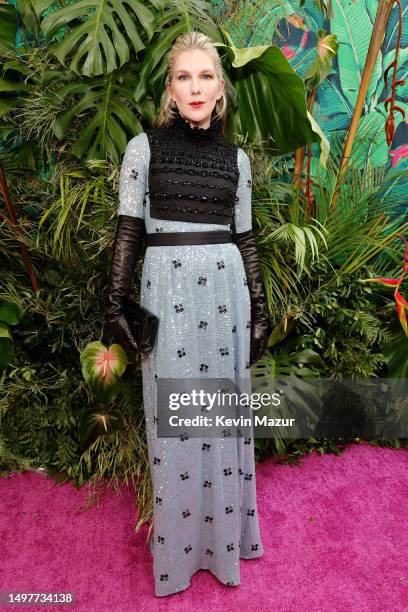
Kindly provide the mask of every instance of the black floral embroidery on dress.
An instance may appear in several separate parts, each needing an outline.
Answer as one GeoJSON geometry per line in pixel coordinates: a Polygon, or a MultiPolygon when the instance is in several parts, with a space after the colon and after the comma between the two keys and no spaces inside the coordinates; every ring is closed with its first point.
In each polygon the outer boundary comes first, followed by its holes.
{"type": "Polygon", "coordinates": [[[133,179],[137,179],[139,175],[139,173],[134,169],[132,169],[131,172],[131,178],[133,179]]]}
{"type": "Polygon", "coordinates": [[[162,498],[156,496],[156,504],[161,505],[162,505],[162,498]]]}
{"type": "Polygon", "coordinates": [[[245,444],[250,444],[251,442],[251,438],[249,437],[247,438],[245,438],[244,443],[245,444]]]}
{"type": "Polygon", "coordinates": [[[245,276],[243,279],[243,283],[246,287],[248,284],[247,279],[245,276]]]}
{"type": "MultiPolygon", "coordinates": [[[[197,285],[203,289],[198,288],[196,297],[203,295],[208,293],[207,290],[211,291],[213,290],[212,283],[213,278],[211,275],[207,278],[202,274],[206,272],[205,270],[200,270],[202,276],[193,275],[193,283],[197,282],[197,285]],[[204,292],[204,287],[207,291],[204,292]]],[[[221,548],[224,555],[225,555],[223,548],[225,545],[228,552],[234,551],[236,541],[228,543],[228,540],[215,544],[215,542],[210,542],[214,547],[213,549],[209,548],[201,550],[201,554],[205,551],[207,557],[213,556],[215,551],[215,557],[216,559],[220,550],[215,547],[221,545],[221,548]]],[[[171,573],[171,565],[168,564],[159,569],[165,573],[159,575],[163,585],[167,583],[165,588],[167,589],[171,586],[179,587],[179,584],[173,584],[174,577],[171,573]],[[169,580],[172,581],[170,585],[168,584],[169,580]],[[170,566],[170,570],[166,569],[170,566]],[[170,572],[169,574],[164,572],[170,572]]],[[[230,520],[234,521],[235,520],[232,514],[237,515],[239,519],[241,509],[239,505],[229,504],[228,498],[225,500],[228,506],[222,506],[222,499],[221,503],[221,507],[218,507],[218,512],[222,512],[221,508],[224,507],[224,511],[226,515],[230,515],[230,520]]],[[[208,334],[211,333],[211,329],[213,325],[213,319],[205,320],[198,320],[198,316],[193,322],[198,328],[206,332],[203,339],[207,339],[208,334]],[[197,319],[199,322],[197,325],[197,319]]],[[[207,527],[202,526],[202,528],[213,531],[217,523],[215,520],[216,500],[215,501],[214,507],[208,506],[207,510],[213,511],[214,516],[210,515],[205,515],[204,521],[207,527]]],[[[221,466],[219,473],[224,474],[226,478],[230,477],[231,481],[239,472],[241,478],[243,475],[243,471],[233,466],[229,467],[227,463],[227,467],[221,466]]],[[[229,273],[228,265],[228,260],[221,260],[216,261],[213,260],[212,266],[213,266],[211,274],[215,275],[218,274],[217,270],[220,271],[224,270],[223,274],[229,273]],[[217,268],[213,265],[216,264],[217,268]]],[[[191,514],[189,508],[184,509],[182,508],[183,502],[181,502],[182,505],[176,508],[176,512],[177,516],[184,518],[192,517],[188,523],[186,520],[187,526],[190,521],[194,519],[195,512],[194,507],[191,514]]],[[[186,261],[183,261],[182,257],[178,257],[178,254],[174,254],[177,256],[173,259],[171,257],[166,261],[171,271],[170,264],[174,269],[187,266],[186,261]]],[[[186,307],[181,303],[173,303],[174,311],[169,311],[169,315],[174,317],[174,312],[175,313],[180,313],[190,310],[189,305],[185,300],[186,307]],[[173,312],[173,315],[170,314],[173,312]]],[[[190,483],[195,477],[193,473],[190,476],[187,471],[187,467],[191,472],[189,464],[181,464],[183,472],[179,474],[181,480],[185,482],[188,478],[190,483]]],[[[212,458],[212,453],[209,452],[210,450],[214,452],[214,446],[208,443],[202,442],[202,452],[207,453],[205,458],[201,459],[205,461],[210,461],[212,458]]],[[[186,557],[183,556],[188,564],[187,556],[189,552],[192,552],[193,547],[188,541],[181,542],[179,547],[178,554],[181,555],[181,550],[184,550],[186,557]]],[[[185,347],[178,347],[173,345],[173,350],[176,350],[179,358],[184,357],[184,360],[189,360],[191,353],[190,348],[187,352],[185,347]]],[[[236,324],[232,321],[230,328],[233,334],[239,332],[241,323],[249,329],[251,323],[250,321],[246,321],[244,316],[244,320],[236,324]]],[[[216,489],[216,481],[214,481],[214,487],[212,488],[212,483],[208,480],[204,482],[202,478],[198,482],[202,482],[207,491],[204,495],[212,497],[213,490],[211,491],[208,489],[216,489]]],[[[227,356],[232,354],[229,353],[229,346],[216,346],[216,347],[219,352],[215,354],[215,359],[217,359],[217,355],[227,356]]],[[[198,360],[198,365],[200,372],[208,372],[210,364],[213,372],[214,368],[212,359],[210,359],[211,363],[201,363],[198,360]]],[[[216,311],[220,315],[227,312],[227,306],[229,311],[231,310],[227,301],[226,304],[213,304],[219,309],[216,311]]],[[[248,517],[254,517],[256,512],[256,508],[245,508],[245,503],[241,511],[246,513],[248,517]]],[[[168,506],[168,501],[166,495],[162,498],[155,498],[160,500],[160,506],[162,502],[165,507],[168,506]]],[[[167,544],[161,548],[158,546],[158,554],[162,553],[166,550],[168,543],[168,538],[166,535],[166,540],[167,544]]],[[[160,457],[154,457],[153,460],[154,465],[159,466],[161,462],[160,457]]],[[[180,441],[188,440],[189,438],[185,432],[180,435],[180,441]]],[[[164,545],[165,538],[162,536],[158,536],[157,539],[158,543],[164,545]]],[[[224,436],[231,436],[231,432],[226,427],[223,432],[224,436]]],[[[232,585],[237,584],[233,580],[229,580],[223,584],[232,585]]],[[[244,365],[238,364],[240,366],[234,365],[234,370],[240,370],[244,365]]],[[[149,279],[146,284],[148,290],[153,285],[149,279]]],[[[231,343],[231,353],[235,354],[235,345],[232,345],[231,343]]],[[[181,299],[185,298],[185,295],[181,295],[177,296],[173,296],[177,299],[181,299]]],[[[236,560],[235,555],[230,555],[231,563],[236,560]]],[[[259,548],[257,544],[252,545],[252,550],[256,550],[259,548]]],[[[184,274],[184,272],[180,270],[179,272],[173,272],[174,275],[184,274]]],[[[164,228],[156,228],[156,232],[165,231],[164,228]]],[[[244,285],[248,285],[246,277],[244,277],[243,280],[244,285]]],[[[253,441],[250,437],[243,442],[248,445],[248,440],[253,441]]],[[[165,508],[157,508],[157,511],[162,512],[165,508]]],[[[157,290],[157,283],[155,283],[155,287],[153,288],[155,293],[157,290]]],[[[245,474],[245,479],[249,480],[252,478],[248,478],[248,474],[245,474]]],[[[226,299],[221,294],[218,299],[226,299]]],[[[152,374],[156,368],[152,364],[152,374]]],[[[162,468],[158,467],[156,473],[160,472],[162,468]]],[[[200,358],[207,358],[204,353],[200,358]]],[[[203,476],[211,477],[210,475],[204,473],[203,476]]],[[[206,316],[205,311],[200,315],[202,316],[206,316]]],[[[251,183],[248,179],[248,188],[251,183]]],[[[157,451],[153,454],[162,454],[157,451]]],[[[230,571],[230,576],[235,574],[230,571]]],[[[241,283],[240,279],[238,277],[238,282],[241,283]]],[[[154,376],[157,382],[157,375],[154,376]]],[[[201,408],[204,412],[205,407],[201,408]]],[[[191,571],[193,568],[187,568],[191,571]]],[[[190,487],[187,483],[185,486],[190,487]]],[[[181,319],[183,319],[185,315],[182,316],[181,319]]],[[[224,319],[220,318],[220,322],[224,319]]],[[[249,366],[249,362],[247,362],[247,366],[249,366]]],[[[242,480],[238,481],[242,484],[242,480]]],[[[196,205],[196,202],[191,203],[196,205]]],[[[183,486],[180,482],[180,487],[183,486]]],[[[248,484],[248,487],[253,486],[248,484]]],[[[197,552],[195,549],[195,556],[197,552]]],[[[225,341],[229,341],[227,338],[225,341]]],[[[231,355],[229,359],[232,359],[231,355]]],[[[254,524],[254,518],[252,522],[254,524]]],[[[162,495],[163,491],[160,492],[162,495]]],[[[173,172],[174,168],[172,168],[173,172]]],[[[231,536],[227,536],[227,538],[231,536]]]]}
{"type": "Polygon", "coordinates": [[[246,369],[248,369],[252,366],[250,366],[250,362],[248,360],[246,363],[246,369]]]}
{"type": "Polygon", "coordinates": [[[243,470],[240,468],[238,469],[239,475],[243,475],[243,470]]]}
{"type": "Polygon", "coordinates": [[[249,320],[247,320],[246,328],[251,328],[251,321],[249,320]]]}
{"type": "Polygon", "coordinates": [[[162,232],[164,231],[163,227],[156,227],[155,231],[158,232],[162,232]]]}
{"type": "Polygon", "coordinates": [[[252,480],[253,474],[249,473],[245,473],[245,477],[244,475],[245,480],[252,480]]]}
{"type": "Polygon", "coordinates": [[[251,550],[254,551],[258,550],[258,546],[260,545],[256,544],[252,544],[251,546],[251,550]]]}
{"type": "Polygon", "coordinates": [[[247,179],[247,187],[250,188],[252,184],[251,179],[247,179]]]}

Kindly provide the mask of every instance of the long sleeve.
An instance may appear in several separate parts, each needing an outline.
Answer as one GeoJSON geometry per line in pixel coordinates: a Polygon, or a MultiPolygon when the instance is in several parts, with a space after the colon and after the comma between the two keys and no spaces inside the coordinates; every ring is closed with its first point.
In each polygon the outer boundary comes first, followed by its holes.
{"type": "Polygon", "coordinates": [[[238,199],[235,205],[234,216],[235,232],[238,233],[244,232],[252,229],[251,195],[252,191],[252,178],[250,161],[248,156],[242,148],[238,148],[238,154],[239,181],[236,195],[238,199]]]}
{"type": "Polygon", "coordinates": [[[137,260],[142,250],[145,232],[144,209],[144,203],[147,177],[146,158],[146,135],[142,133],[129,140],[124,156],[120,172],[119,197],[118,215],[105,306],[105,321],[107,333],[118,343],[131,350],[137,351],[139,348],[124,314],[124,309],[130,293],[133,275],[137,260]]]}
{"type": "Polygon", "coordinates": [[[144,206],[147,183],[148,167],[148,142],[146,134],[144,132],[134,137],[129,141],[124,155],[120,172],[118,215],[125,215],[144,219],[144,206]]]}
{"type": "Polygon", "coordinates": [[[243,150],[239,149],[238,153],[240,156],[238,165],[240,170],[239,183],[237,190],[238,200],[235,205],[235,214],[234,219],[235,231],[233,239],[239,250],[243,261],[251,300],[251,366],[262,355],[265,349],[267,339],[271,331],[271,327],[260,265],[255,238],[254,239],[252,228],[251,198],[252,184],[250,161],[247,155],[243,150]]]}

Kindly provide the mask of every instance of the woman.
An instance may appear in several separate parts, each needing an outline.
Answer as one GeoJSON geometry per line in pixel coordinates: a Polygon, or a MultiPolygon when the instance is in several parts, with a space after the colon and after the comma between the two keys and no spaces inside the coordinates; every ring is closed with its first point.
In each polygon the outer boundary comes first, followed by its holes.
{"type": "Polygon", "coordinates": [[[190,32],[179,37],[170,51],[164,105],[154,127],[132,138],[126,149],[120,174],[120,202],[106,309],[107,330],[114,339],[127,349],[139,351],[123,313],[124,300],[130,291],[133,271],[145,237],[146,246],[139,303],[159,318],[159,328],[153,351],[142,354],[143,397],[154,508],[152,551],[156,596],[163,596],[182,591],[190,585],[191,576],[199,569],[208,569],[224,584],[231,586],[240,584],[239,559],[263,556],[257,512],[253,438],[201,438],[184,436],[163,438],[157,436],[157,380],[163,378],[200,378],[204,382],[209,377],[250,380],[250,367],[262,354],[271,329],[251,222],[251,171],[249,159],[244,151],[223,137],[223,124],[226,108],[225,84],[218,52],[208,37],[198,32],[190,32]]]}

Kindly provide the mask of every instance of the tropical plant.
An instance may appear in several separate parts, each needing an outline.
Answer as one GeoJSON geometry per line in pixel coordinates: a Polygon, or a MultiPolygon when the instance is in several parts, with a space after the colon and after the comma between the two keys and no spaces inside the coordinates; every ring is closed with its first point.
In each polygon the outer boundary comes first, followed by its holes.
{"type": "MultiPolygon", "coordinates": [[[[363,378],[389,375],[388,365],[395,369],[394,363],[383,354],[391,340],[391,328],[395,319],[392,314],[393,305],[384,292],[377,293],[364,282],[367,276],[374,280],[377,269],[381,275],[398,276],[403,255],[403,246],[399,238],[406,226],[403,216],[396,214],[399,203],[392,200],[385,204],[382,195],[384,186],[392,187],[392,183],[400,178],[395,174],[386,176],[367,162],[363,172],[350,164],[343,182],[338,207],[330,208],[331,195],[335,186],[341,150],[340,144],[331,148],[326,168],[317,163],[313,165],[314,215],[311,219],[306,197],[288,183],[287,163],[277,159],[274,164],[254,147],[249,152],[255,169],[254,174],[253,216],[264,280],[274,326],[268,343],[269,351],[253,368],[255,387],[273,389],[279,374],[295,380],[291,387],[296,391],[302,388],[305,401],[295,392],[296,407],[304,407],[304,417],[311,411],[318,400],[313,386],[304,381],[304,377],[349,378],[363,378]],[[299,369],[298,357],[303,356],[303,351],[311,351],[307,355],[310,363],[319,364],[317,368],[299,369]],[[288,355],[287,351],[294,341],[297,349],[288,355]]],[[[273,448],[275,452],[282,452],[285,445],[285,432],[276,431],[272,441],[257,440],[259,451],[263,455],[273,448]]],[[[407,175],[407,169],[398,174],[407,175]]]]}
{"type": "Polygon", "coordinates": [[[28,48],[3,66],[4,82],[3,91],[9,93],[6,102],[10,113],[13,107],[9,100],[17,95],[25,101],[19,114],[20,120],[28,123],[30,118],[47,130],[51,129],[56,138],[69,144],[71,153],[81,159],[109,159],[116,163],[122,158],[128,139],[143,130],[142,123],[150,125],[157,113],[163,91],[167,54],[175,38],[184,31],[196,28],[209,35],[224,53],[223,60],[227,81],[227,90],[232,111],[227,132],[232,141],[236,138],[235,132],[248,133],[250,138],[273,139],[273,149],[278,155],[307,143],[320,142],[323,136],[315,121],[307,114],[303,80],[295,73],[279,48],[273,45],[251,48],[237,49],[226,31],[216,26],[211,17],[211,5],[206,2],[185,2],[181,10],[177,2],[153,2],[137,11],[120,0],[111,0],[108,10],[104,4],[96,8],[89,2],[76,2],[50,11],[51,0],[33,2],[33,11],[25,20],[26,28],[37,26],[44,35],[47,47],[39,61],[28,48]],[[29,64],[34,61],[43,63],[37,86],[24,97],[24,83],[17,89],[23,73],[32,72],[29,64]],[[52,118],[51,123],[45,113],[33,118],[30,97],[41,94],[52,118]],[[286,114],[286,121],[278,121],[274,107],[286,114]],[[255,101],[252,95],[255,87],[258,91],[257,100],[258,108],[253,107],[255,101]],[[112,36],[107,36],[106,27],[110,28],[112,36]],[[62,28],[65,35],[58,36],[62,28]],[[49,61],[51,56],[59,61],[49,61]]]}
{"type": "Polygon", "coordinates": [[[0,369],[4,369],[12,360],[14,353],[14,344],[12,334],[10,327],[19,323],[23,315],[23,312],[19,304],[12,302],[0,301],[0,369]]]}

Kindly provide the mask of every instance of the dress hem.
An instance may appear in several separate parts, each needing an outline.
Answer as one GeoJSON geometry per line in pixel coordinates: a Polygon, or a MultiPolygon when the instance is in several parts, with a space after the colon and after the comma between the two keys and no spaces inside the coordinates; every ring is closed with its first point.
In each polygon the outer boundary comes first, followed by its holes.
{"type": "MultiPolygon", "coordinates": [[[[176,591],[171,591],[167,593],[161,593],[163,594],[155,593],[155,597],[163,597],[171,595],[175,595],[182,592],[191,586],[191,579],[197,572],[201,570],[208,571],[224,586],[235,587],[241,584],[240,579],[238,582],[234,582],[234,584],[228,584],[222,581],[216,573],[215,573],[209,568],[198,567],[193,573],[190,578],[188,584],[180,588],[176,591]]],[[[257,559],[261,558],[264,554],[264,550],[261,553],[255,556],[247,557],[240,555],[239,558],[244,560],[257,559]]]]}

